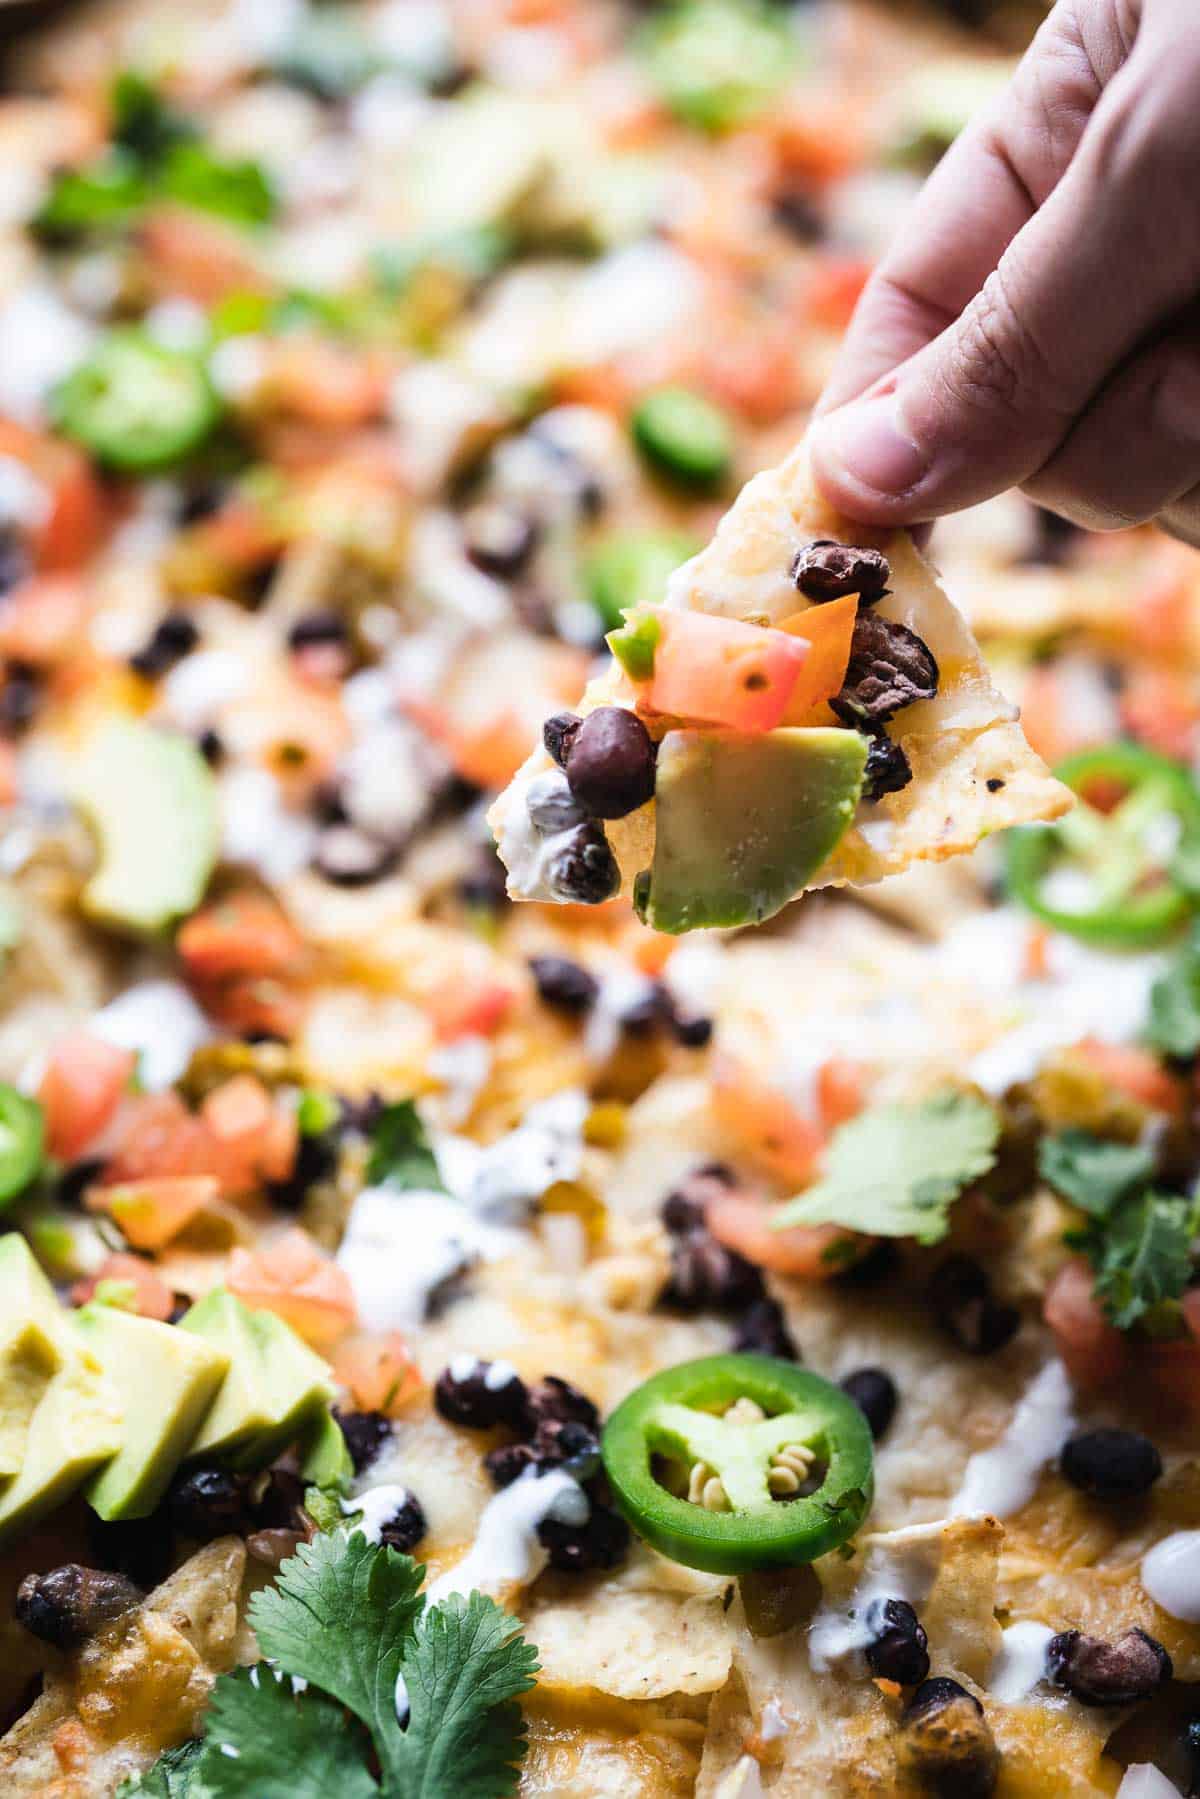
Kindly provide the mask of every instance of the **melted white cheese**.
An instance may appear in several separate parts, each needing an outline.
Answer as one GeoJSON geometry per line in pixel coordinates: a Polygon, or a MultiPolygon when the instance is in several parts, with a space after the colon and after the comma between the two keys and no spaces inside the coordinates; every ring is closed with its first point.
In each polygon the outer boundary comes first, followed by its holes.
{"type": "Polygon", "coordinates": [[[1033,1497],[1042,1468],[1056,1456],[1075,1425],[1072,1387],[1063,1362],[1055,1359],[1046,1364],[1022,1397],[1001,1439],[989,1449],[974,1454],[968,1462],[960,1489],[951,1506],[951,1515],[989,1515],[1004,1519],[1016,1513],[1033,1497]]]}
{"type": "Polygon", "coordinates": [[[1055,1634],[1048,1626],[1033,1620],[1025,1620],[1012,1625],[1003,1631],[1000,1649],[993,1663],[987,1684],[992,1695],[1001,1703],[1015,1703],[1026,1697],[1044,1677],[1047,1646],[1055,1634]]]}
{"type": "Polygon", "coordinates": [[[174,1084],[184,1073],[195,1051],[210,1039],[212,1032],[207,1019],[188,991],[178,981],[154,980],[135,984],[94,1015],[89,1022],[89,1031],[112,1045],[139,1053],[138,1075],[143,1088],[158,1092],[174,1084]]]}
{"type": "Polygon", "coordinates": [[[229,770],[222,778],[220,792],[223,825],[222,852],[226,860],[255,868],[269,885],[280,885],[298,874],[311,859],[317,840],[317,827],[311,819],[286,809],[279,783],[268,770],[246,765],[229,770]]]}
{"type": "Polygon", "coordinates": [[[1172,1617],[1184,1622],[1200,1623],[1200,1530],[1175,1532],[1156,1544],[1142,1560],[1140,1572],[1141,1584],[1150,1598],[1172,1617]]]}
{"type": "Polygon", "coordinates": [[[546,1555],[535,1535],[539,1524],[552,1515],[566,1524],[582,1525],[589,1515],[589,1501],[575,1480],[561,1468],[540,1475],[531,1467],[490,1501],[480,1517],[475,1540],[463,1559],[429,1586],[425,1595],[431,1605],[453,1594],[466,1594],[474,1590],[495,1593],[511,1583],[528,1584],[545,1565],[546,1555]]]}
{"type": "Polygon", "coordinates": [[[815,1672],[826,1673],[830,1667],[860,1653],[879,1635],[883,1605],[890,1599],[904,1599],[918,1610],[935,1579],[941,1552],[942,1523],[937,1522],[891,1533],[886,1543],[870,1547],[859,1579],[848,1600],[840,1605],[823,1605],[814,1618],[808,1633],[809,1660],[815,1672]]]}
{"type": "Polygon", "coordinates": [[[431,1191],[396,1192],[385,1187],[367,1188],[355,1200],[336,1260],[350,1278],[360,1322],[369,1330],[415,1330],[425,1320],[429,1297],[441,1283],[477,1260],[499,1259],[520,1246],[518,1234],[484,1222],[467,1207],[446,1193],[431,1191]]]}
{"type": "Polygon", "coordinates": [[[590,1103],[582,1090],[568,1089],[531,1107],[520,1127],[480,1152],[464,1195],[471,1206],[483,1216],[507,1222],[520,1221],[530,1205],[557,1182],[576,1180],[582,1165],[582,1129],[590,1103]]]}

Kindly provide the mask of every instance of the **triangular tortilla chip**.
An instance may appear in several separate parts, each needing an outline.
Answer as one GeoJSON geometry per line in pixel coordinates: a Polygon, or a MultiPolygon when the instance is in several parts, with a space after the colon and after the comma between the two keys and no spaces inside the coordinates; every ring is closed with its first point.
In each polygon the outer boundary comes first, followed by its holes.
{"type": "MultiPolygon", "coordinates": [[[[789,573],[796,551],[818,537],[880,548],[891,565],[891,592],[878,605],[879,614],[913,629],[930,647],[941,670],[938,695],[899,712],[887,729],[909,758],[914,779],[900,791],[861,805],[855,820],[811,886],[873,883],[923,860],[939,861],[969,851],[985,836],[1015,824],[1056,818],[1071,805],[1071,797],[1030,748],[1017,722],[1017,711],[992,684],[972,633],[906,532],[875,532],[838,514],[819,496],[809,473],[804,444],[776,468],[759,474],[746,485],[705,549],[674,573],[666,600],[673,607],[777,624],[804,606],[789,573]]],[[[605,827],[621,870],[623,894],[652,862],[654,838],[654,802],[605,827]]],[[[489,814],[502,858],[516,839],[528,781],[554,766],[541,748],[528,759],[489,814]]],[[[633,700],[634,688],[616,662],[588,688],[579,711],[633,700]]],[[[522,892],[511,877],[508,889],[513,898],[545,897],[522,892]]],[[[824,707],[812,723],[837,722],[824,707]]]]}

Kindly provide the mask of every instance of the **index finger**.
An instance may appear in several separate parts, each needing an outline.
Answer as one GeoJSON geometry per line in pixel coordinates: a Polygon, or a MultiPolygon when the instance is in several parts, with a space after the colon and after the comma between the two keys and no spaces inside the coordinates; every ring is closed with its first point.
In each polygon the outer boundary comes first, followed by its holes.
{"type": "Polygon", "coordinates": [[[1113,20],[1107,32],[1094,25],[1095,41],[1084,41],[1063,9],[1057,8],[1038,33],[1009,84],[985,112],[962,133],[929,178],[892,247],[865,288],[816,413],[820,415],[857,398],[941,334],[972,299],[1018,233],[1053,190],[1070,163],[1102,89],[1124,60],[1127,47],[1113,20]]]}

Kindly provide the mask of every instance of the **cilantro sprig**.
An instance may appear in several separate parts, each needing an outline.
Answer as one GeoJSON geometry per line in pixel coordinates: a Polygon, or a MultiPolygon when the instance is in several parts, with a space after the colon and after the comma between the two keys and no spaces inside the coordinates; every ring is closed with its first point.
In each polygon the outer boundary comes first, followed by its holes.
{"type": "Polygon", "coordinates": [[[1095,1218],[1107,1218],[1120,1201],[1145,1188],[1154,1170],[1154,1153],[1146,1144],[1127,1144],[1103,1140],[1082,1129],[1070,1129],[1044,1138],[1039,1145],[1038,1170],[1042,1178],[1065,1199],[1095,1218]]]}
{"type": "Polygon", "coordinates": [[[995,1109],[972,1093],[948,1089],[915,1103],[899,1103],[877,1107],[842,1125],[829,1145],[823,1178],[781,1209],[774,1221],[777,1226],[830,1223],[877,1236],[912,1237],[927,1245],[939,1241],[948,1231],[950,1206],[968,1184],[988,1173],[995,1161],[1000,1125],[995,1109]]]}
{"type": "Polygon", "coordinates": [[[373,1799],[500,1799],[514,1792],[526,1743],[518,1697],[534,1685],[537,1651],[521,1637],[519,1623],[478,1591],[429,1605],[420,1590],[424,1569],[389,1547],[370,1545],[361,1532],[321,1534],[283,1565],[277,1586],[254,1595],[248,1611],[265,1661],[215,1681],[201,1740],[167,1752],[149,1772],[123,1784],[119,1799],[373,1799]]]}
{"type": "Polygon", "coordinates": [[[1144,1034],[1150,1046],[1167,1056],[1183,1059],[1193,1057],[1200,1049],[1200,927],[1196,927],[1151,988],[1148,1018],[1144,1034]]]}
{"type": "Polygon", "coordinates": [[[385,1185],[400,1190],[441,1190],[443,1186],[434,1154],[414,1102],[408,1099],[384,1106],[371,1132],[371,1149],[366,1171],[367,1182],[371,1185],[385,1185]]]}

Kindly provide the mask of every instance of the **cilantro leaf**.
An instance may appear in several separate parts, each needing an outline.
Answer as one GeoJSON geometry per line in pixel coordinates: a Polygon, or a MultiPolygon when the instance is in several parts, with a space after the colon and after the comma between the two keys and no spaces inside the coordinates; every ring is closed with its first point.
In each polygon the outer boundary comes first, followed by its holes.
{"type": "Polygon", "coordinates": [[[456,1596],[428,1610],[418,1623],[412,1645],[404,1656],[403,1671],[410,1708],[409,1722],[388,1768],[397,1794],[454,1795],[456,1799],[495,1799],[514,1792],[526,1743],[522,1716],[515,1698],[533,1686],[538,1652],[521,1638],[519,1622],[476,1591],[465,1598],[456,1596]]]}
{"type": "Polygon", "coordinates": [[[200,1791],[197,1781],[198,1764],[205,1746],[201,1740],[195,1739],[163,1752],[155,1764],[143,1773],[128,1777],[117,1790],[116,1799],[189,1799],[189,1795],[200,1791]]]}
{"type": "Polygon", "coordinates": [[[366,1768],[366,1741],[361,1731],[340,1706],[311,1689],[296,1692],[289,1677],[263,1663],[219,1678],[213,1686],[206,1722],[206,1741],[197,1776],[205,1799],[311,1799],[378,1799],[379,1789],[366,1768]]]}
{"type": "Polygon", "coordinates": [[[1107,1218],[1121,1201],[1146,1185],[1154,1169],[1154,1154],[1147,1146],[1102,1141],[1083,1129],[1070,1129],[1043,1139],[1039,1147],[1038,1166],[1040,1176],[1066,1200],[1097,1218],[1107,1218]]]}
{"type": "Polygon", "coordinates": [[[1198,929],[1151,988],[1149,1016],[1144,1035],[1150,1046],[1167,1055],[1182,1058],[1194,1055],[1200,1050],[1200,931],[1198,929]]]}
{"type": "Polygon", "coordinates": [[[878,1236],[910,1236],[925,1244],[939,1241],[947,1232],[949,1207],[966,1185],[988,1172],[994,1163],[1000,1120],[991,1106],[972,1094],[947,1089],[918,1103],[894,1104],[875,1108],[841,1126],[830,1143],[823,1178],[780,1210],[775,1225],[833,1223],[878,1236]]]}
{"type": "Polygon", "coordinates": [[[1196,1228],[1196,1201],[1182,1196],[1150,1192],[1122,1204],[1088,1248],[1097,1269],[1096,1292],[1113,1324],[1126,1331],[1161,1301],[1178,1299],[1185,1291],[1191,1276],[1191,1244],[1196,1228]]]}
{"type": "Polygon", "coordinates": [[[249,1613],[262,1653],[337,1699],[368,1727],[386,1767],[401,1735],[395,1707],[396,1683],[402,1660],[424,1602],[419,1591],[424,1569],[394,1550],[372,1546],[361,1532],[345,1533],[320,1534],[283,1565],[277,1587],[259,1592],[250,1602],[249,1613]]]}
{"type": "Polygon", "coordinates": [[[385,1185],[400,1190],[442,1189],[443,1185],[434,1155],[414,1102],[408,1099],[385,1106],[372,1132],[372,1145],[365,1178],[369,1185],[385,1185]]]}

